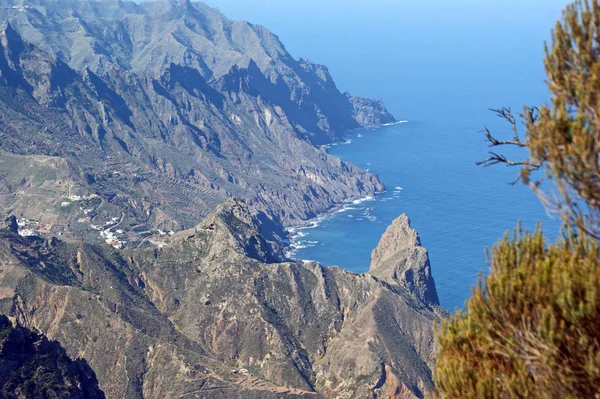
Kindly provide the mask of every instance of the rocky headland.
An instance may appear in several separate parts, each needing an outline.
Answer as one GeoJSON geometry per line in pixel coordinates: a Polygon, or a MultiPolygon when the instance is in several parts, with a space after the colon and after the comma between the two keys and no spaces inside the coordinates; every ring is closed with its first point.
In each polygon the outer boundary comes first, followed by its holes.
{"type": "MultiPolygon", "coordinates": [[[[0,148],[25,170],[38,168],[40,157],[53,156],[63,178],[58,181],[72,185],[71,196],[100,195],[103,208],[92,207],[93,215],[105,213],[110,218],[126,214],[119,228],[130,234],[122,241],[138,242],[143,239],[137,232],[156,229],[177,231],[197,224],[229,196],[241,197],[276,224],[297,225],[330,209],[336,205],[384,189],[380,179],[328,154],[320,145],[338,141],[346,130],[395,121],[381,103],[340,93],[326,67],[292,57],[276,36],[260,25],[228,20],[216,10],[198,2],[166,0],[136,2],[116,0],[0,0],[0,21],[5,21],[0,31],[0,148]]],[[[21,211],[24,217],[52,225],[56,230],[85,240],[90,233],[69,223],[87,216],[77,207],[54,210],[67,200],[59,198],[41,215],[30,215],[35,203],[21,211]]],[[[58,179],[39,173],[32,185],[13,180],[0,162],[0,189],[11,195],[18,192],[38,196],[40,186],[52,186],[58,179]]],[[[10,195],[3,197],[0,206],[11,210],[24,208],[10,195]]]]}

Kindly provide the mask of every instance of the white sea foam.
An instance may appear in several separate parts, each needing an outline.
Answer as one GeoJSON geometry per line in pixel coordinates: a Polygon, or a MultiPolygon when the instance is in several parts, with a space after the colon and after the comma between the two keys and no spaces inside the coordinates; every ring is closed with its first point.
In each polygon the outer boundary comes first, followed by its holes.
{"type": "Polygon", "coordinates": [[[296,227],[285,229],[290,235],[289,242],[285,256],[290,259],[296,259],[295,256],[298,251],[305,248],[314,246],[318,244],[318,241],[313,241],[302,239],[310,235],[306,230],[313,229],[319,226],[326,219],[332,215],[326,214],[315,219],[311,221],[304,226],[300,227],[296,227]]]}
{"type": "MultiPolygon", "coordinates": [[[[286,252],[285,251],[285,256],[290,259],[296,259],[295,257],[298,251],[306,248],[313,247],[319,244],[319,241],[307,240],[300,240],[301,235],[296,234],[295,236],[291,237],[289,245],[286,252]]],[[[307,236],[306,232],[302,237],[307,236]]]]}
{"type": "Polygon", "coordinates": [[[399,186],[397,186],[396,185],[395,190],[398,191],[404,190],[405,189],[399,186]]]}
{"type": "Polygon", "coordinates": [[[320,226],[320,225],[325,218],[326,217],[320,217],[310,222],[305,226],[301,228],[297,229],[300,231],[309,229],[313,229],[320,226]]]}
{"type": "Polygon", "coordinates": [[[384,124],[381,126],[391,126],[399,124],[408,123],[408,120],[400,120],[402,121],[398,121],[391,123],[384,124]]]}
{"type": "Polygon", "coordinates": [[[346,205],[341,208],[334,211],[335,214],[340,213],[342,213],[351,210],[356,210],[358,209],[349,205],[346,205]]]}
{"type": "MultiPolygon", "coordinates": [[[[286,249],[285,256],[290,259],[298,260],[295,256],[299,250],[318,245],[319,241],[312,241],[304,238],[311,235],[306,230],[317,228],[322,224],[322,222],[333,217],[337,214],[351,210],[355,210],[366,209],[354,206],[365,202],[374,200],[375,196],[367,196],[362,198],[348,202],[341,207],[310,221],[306,225],[299,227],[294,227],[286,229],[290,236],[289,239],[289,243],[286,249]]],[[[368,216],[368,210],[372,210],[374,208],[366,208],[368,216]]]]}
{"type": "Polygon", "coordinates": [[[372,201],[376,198],[373,196],[368,196],[352,201],[352,204],[357,205],[365,202],[372,201]]]}

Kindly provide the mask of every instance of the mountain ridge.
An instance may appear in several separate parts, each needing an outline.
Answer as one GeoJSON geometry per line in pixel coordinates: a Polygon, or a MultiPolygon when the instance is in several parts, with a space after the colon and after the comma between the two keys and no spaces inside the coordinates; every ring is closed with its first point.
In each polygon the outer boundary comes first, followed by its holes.
{"type": "Polygon", "coordinates": [[[14,317],[24,327],[38,330],[62,344],[69,355],[84,357],[96,373],[101,388],[108,397],[191,397],[200,392],[203,397],[293,397],[301,394],[319,397],[422,397],[432,386],[431,372],[435,347],[433,323],[445,315],[444,311],[421,300],[406,289],[367,274],[357,275],[335,267],[326,268],[312,262],[263,263],[270,260],[269,249],[259,232],[259,224],[244,202],[232,198],[195,228],[175,235],[171,243],[159,249],[134,249],[116,251],[94,245],[63,242],[55,238],[21,237],[10,231],[11,220],[0,233],[0,257],[4,266],[0,274],[0,312],[14,317]]]}
{"type": "Polygon", "coordinates": [[[411,256],[411,250],[424,251],[411,239],[417,233],[387,235],[405,242],[378,246],[379,259],[399,258],[360,276],[337,267],[284,260],[285,226],[296,226],[344,202],[385,190],[380,178],[328,154],[323,144],[339,141],[346,130],[395,121],[382,102],[341,94],[326,66],[292,58],[278,38],[265,28],[242,21],[230,21],[214,9],[189,0],[139,3],[117,0],[0,0],[0,59],[0,213],[8,217],[0,228],[0,313],[12,317],[20,326],[59,343],[69,357],[88,363],[107,397],[144,398],[275,398],[316,397],[423,398],[433,387],[432,371],[436,345],[433,325],[446,315],[435,299],[429,263],[411,256]]]}
{"type": "MultiPolygon", "coordinates": [[[[4,127],[11,132],[0,143],[3,150],[14,154],[60,156],[77,165],[87,182],[86,190],[113,197],[127,196],[142,213],[123,209],[131,218],[130,226],[179,230],[197,223],[229,196],[243,197],[277,224],[298,225],[348,200],[370,195],[385,188],[377,177],[331,156],[316,145],[338,140],[345,130],[394,120],[379,101],[357,100],[339,92],[326,68],[304,60],[294,61],[277,38],[263,27],[232,21],[200,3],[186,3],[184,15],[176,17],[147,3],[116,2],[27,0],[23,1],[1,0],[0,18],[11,22],[3,28],[25,44],[10,51],[3,69],[12,77],[0,87],[5,109],[0,109],[0,118],[11,122],[4,127]],[[156,54],[161,54],[161,63],[152,61],[156,54]]],[[[133,235],[128,241],[139,241],[141,237],[133,235]]]]}

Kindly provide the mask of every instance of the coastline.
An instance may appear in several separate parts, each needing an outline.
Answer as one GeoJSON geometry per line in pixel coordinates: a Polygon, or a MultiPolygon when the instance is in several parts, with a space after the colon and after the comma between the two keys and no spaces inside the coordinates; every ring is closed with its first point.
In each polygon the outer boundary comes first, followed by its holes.
{"type": "Polygon", "coordinates": [[[347,212],[345,211],[356,209],[354,206],[359,205],[366,202],[375,201],[378,195],[384,194],[388,191],[380,191],[366,196],[348,200],[341,204],[335,206],[317,217],[307,220],[300,226],[284,228],[288,235],[287,242],[283,252],[287,260],[306,262],[313,260],[308,260],[296,258],[295,255],[299,249],[303,249],[309,246],[313,246],[318,244],[318,242],[312,241],[308,241],[306,245],[298,240],[305,236],[304,230],[307,230],[319,227],[322,223],[340,213],[347,212]]]}
{"type": "MultiPolygon", "coordinates": [[[[286,259],[293,261],[308,262],[313,260],[300,259],[295,256],[299,250],[320,244],[315,241],[301,241],[301,239],[307,235],[304,231],[319,227],[322,223],[340,213],[350,210],[357,209],[353,207],[366,202],[375,201],[378,197],[388,192],[385,182],[381,182],[384,184],[384,190],[361,197],[349,199],[310,219],[296,226],[288,227],[284,229],[288,236],[287,236],[283,252],[286,259]]],[[[361,133],[365,130],[375,130],[384,127],[407,123],[410,121],[406,120],[401,120],[390,123],[380,125],[365,127],[353,130],[347,131],[339,141],[321,146],[327,150],[334,146],[347,144],[351,144],[354,137],[348,137],[354,133],[358,134],[355,137],[359,138],[363,136],[361,133]]],[[[402,191],[402,187],[395,187],[394,192],[402,191]]],[[[369,168],[364,171],[369,172],[369,168]]]]}

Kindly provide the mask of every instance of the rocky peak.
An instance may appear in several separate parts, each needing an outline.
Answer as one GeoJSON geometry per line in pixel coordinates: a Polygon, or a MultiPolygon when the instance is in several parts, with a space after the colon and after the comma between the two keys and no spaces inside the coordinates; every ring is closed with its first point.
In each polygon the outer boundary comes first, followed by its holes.
{"type": "Polygon", "coordinates": [[[270,246],[261,233],[259,223],[255,218],[247,204],[244,201],[232,196],[228,201],[221,205],[198,226],[195,230],[206,234],[207,233],[212,237],[210,253],[222,253],[230,249],[243,254],[248,257],[266,263],[278,261],[270,246]]]}
{"type": "Polygon", "coordinates": [[[397,285],[405,288],[425,302],[434,305],[439,305],[439,301],[431,271],[430,263],[427,250],[422,247],[418,233],[411,228],[409,219],[404,213],[393,222],[383,235],[377,247],[372,253],[372,261],[369,273],[393,285],[397,285]]]}

